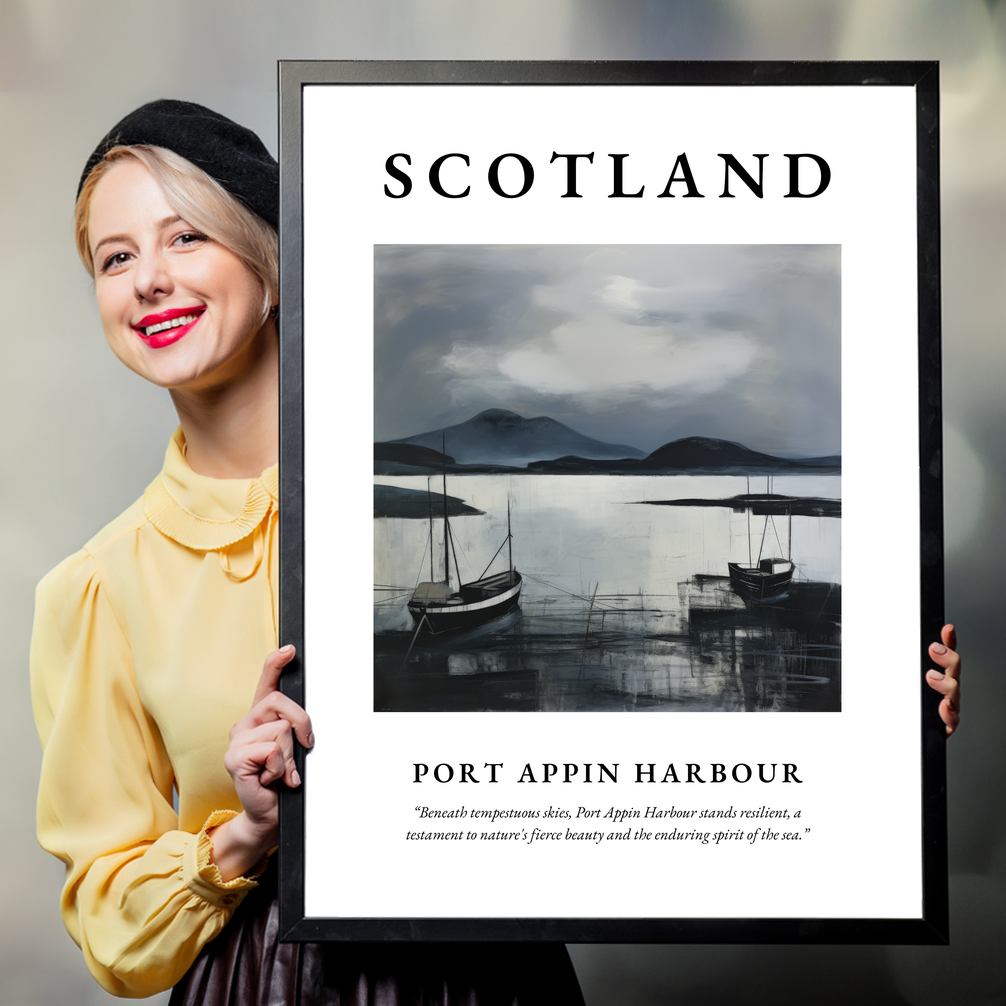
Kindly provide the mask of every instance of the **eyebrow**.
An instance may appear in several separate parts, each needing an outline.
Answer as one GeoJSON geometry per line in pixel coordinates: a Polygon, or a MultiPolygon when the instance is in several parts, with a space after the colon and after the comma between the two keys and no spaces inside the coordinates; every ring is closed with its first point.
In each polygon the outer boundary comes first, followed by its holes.
{"type": "MultiPolygon", "coordinates": [[[[96,257],[99,249],[104,245],[109,243],[122,242],[131,243],[133,239],[128,234],[113,234],[103,238],[96,244],[92,250],[92,257],[96,257]]],[[[182,221],[183,218],[178,214],[174,214],[159,221],[155,225],[156,229],[160,230],[182,221]]]]}

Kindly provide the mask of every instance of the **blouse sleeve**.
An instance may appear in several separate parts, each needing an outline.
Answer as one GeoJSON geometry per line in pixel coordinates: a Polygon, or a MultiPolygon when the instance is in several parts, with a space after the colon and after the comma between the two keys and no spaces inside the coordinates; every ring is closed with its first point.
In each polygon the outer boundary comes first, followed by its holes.
{"type": "Polygon", "coordinates": [[[44,750],[37,813],[39,844],[66,864],[61,910],[67,930],[82,949],[90,972],[106,990],[118,996],[145,997],[172,987],[183,976],[204,944],[216,937],[254,882],[246,877],[224,882],[210,859],[211,843],[206,831],[235,815],[232,810],[214,813],[197,835],[180,831],[172,802],[173,773],[157,727],[139,701],[130,646],[100,585],[93,558],[81,551],[57,567],[38,585],[31,651],[31,677],[34,714],[44,750]]]}

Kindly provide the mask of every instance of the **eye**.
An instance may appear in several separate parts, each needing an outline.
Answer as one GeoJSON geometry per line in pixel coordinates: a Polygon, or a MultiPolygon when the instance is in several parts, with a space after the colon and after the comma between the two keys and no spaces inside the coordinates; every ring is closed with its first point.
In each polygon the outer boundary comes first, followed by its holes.
{"type": "Polygon", "coordinates": [[[131,257],[130,253],[124,251],[120,251],[112,254],[103,261],[100,271],[104,273],[116,272],[130,261],[131,257]]]}
{"type": "Polygon", "coordinates": [[[191,248],[206,242],[208,239],[206,235],[196,231],[185,231],[174,238],[172,242],[172,246],[184,248],[191,248]]]}

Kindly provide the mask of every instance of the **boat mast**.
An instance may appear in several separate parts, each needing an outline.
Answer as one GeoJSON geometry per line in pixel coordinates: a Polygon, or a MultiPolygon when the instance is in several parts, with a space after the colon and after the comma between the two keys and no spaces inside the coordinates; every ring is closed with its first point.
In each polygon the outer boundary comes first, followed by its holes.
{"type": "MultiPolygon", "coordinates": [[[[746,509],[747,533],[749,558],[748,567],[752,568],[753,564],[752,553],[751,530],[751,518],[752,508],[750,499],[749,497],[746,509]]],[[[747,492],[750,497],[750,473],[747,473],[747,492]]]]}
{"type": "Polygon", "coordinates": [[[446,461],[445,434],[442,434],[443,483],[444,511],[445,543],[445,583],[449,586],[450,577],[449,572],[449,534],[448,511],[448,503],[446,489],[446,461]]]}
{"type": "Polygon", "coordinates": [[[510,514],[510,500],[508,495],[508,534],[509,556],[510,577],[509,582],[513,584],[513,570],[512,547],[511,521],[510,514]]]}
{"type": "Polygon", "coordinates": [[[431,569],[430,580],[434,583],[434,571],[433,548],[434,544],[433,535],[434,531],[433,522],[431,484],[431,475],[428,479],[428,504],[430,527],[430,534],[429,538],[430,546],[430,563],[431,569]]]}

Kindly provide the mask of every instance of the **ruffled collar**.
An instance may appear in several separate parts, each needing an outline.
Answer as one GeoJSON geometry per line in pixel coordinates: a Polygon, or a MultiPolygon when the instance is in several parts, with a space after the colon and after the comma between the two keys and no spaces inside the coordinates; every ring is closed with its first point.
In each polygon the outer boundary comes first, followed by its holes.
{"type": "Polygon", "coordinates": [[[179,427],[171,437],[162,471],[146,490],[142,501],[145,516],[159,531],[186,547],[201,551],[212,551],[226,548],[251,534],[260,524],[271,508],[275,509],[278,502],[278,465],[267,468],[258,479],[217,479],[197,474],[188,465],[184,457],[185,441],[179,427]]]}

